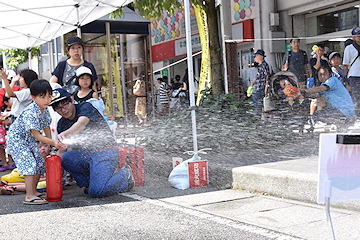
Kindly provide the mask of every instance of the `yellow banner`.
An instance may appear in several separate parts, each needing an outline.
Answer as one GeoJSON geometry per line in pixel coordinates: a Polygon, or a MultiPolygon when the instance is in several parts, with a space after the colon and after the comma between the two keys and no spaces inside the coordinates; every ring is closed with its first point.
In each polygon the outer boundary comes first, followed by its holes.
{"type": "Polygon", "coordinates": [[[211,64],[210,60],[209,43],[208,34],[207,17],[205,11],[198,6],[194,4],[194,8],[198,26],[201,44],[202,51],[202,55],[201,68],[199,86],[196,104],[198,107],[202,96],[201,91],[211,87],[211,64]]]}
{"type": "Polygon", "coordinates": [[[117,56],[118,50],[117,45],[117,41],[116,37],[111,37],[111,60],[115,59],[115,62],[113,62],[113,69],[111,69],[113,76],[113,86],[111,87],[108,80],[108,70],[106,49],[105,42],[103,47],[101,49],[102,66],[104,71],[103,79],[106,87],[103,88],[103,94],[105,95],[104,99],[105,105],[104,115],[111,116],[111,105],[115,106],[114,107],[114,117],[124,117],[122,93],[120,74],[119,64],[119,59],[117,56]],[[110,89],[113,89],[113,103],[110,102],[110,89]]]}
{"type": "Polygon", "coordinates": [[[124,117],[123,104],[122,90],[120,74],[120,64],[118,55],[118,51],[117,38],[113,36],[111,43],[111,59],[115,59],[113,72],[113,76],[116,92],[114,95],[114,105],[115,117],[124,117]]]}

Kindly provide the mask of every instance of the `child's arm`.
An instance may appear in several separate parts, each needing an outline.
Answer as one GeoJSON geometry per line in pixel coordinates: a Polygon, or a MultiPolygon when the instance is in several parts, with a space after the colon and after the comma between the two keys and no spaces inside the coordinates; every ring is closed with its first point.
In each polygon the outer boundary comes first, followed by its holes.
{"type": "Polygon", "coordinates": [[[56,141],[50,138],[46,137],[41,134],[40,133],[40,132],[34,129],[31,129],[31,131],[35,138],[37,140],[44,143],[55,146],[58,150],[59,149],[65,145],[61,143],[58,140],[56,141]]]}
{"type": "Polygon", "coordinates": [[[11,86],[10,85],[9,81],[7,81],[8,74],[5,73],[7,72],[3,69],[1,69],[0,72],[2,79],[5,79],[5,81],[3,81],[5,86],[6,92],[9,98],[10,97],[16,97],[16,96],[13,91],[11,86]]]}
{"type": "MultiPolygon", "coordinates": [[[[19,80],[20,79],[20,75],[15,75],[17,76],[13,77],[13,79],[12,79],[10,84],[10,88],[13,90],[15,85],[19,80]]],[[[5,95],[5,96],[9,98],[9,96],[6,92],[5,95]]]]}
{"type": "Polygon", "coordinates": [[[94,91],[93,95],[92,93],[92,98],[94,98],[98,100],[99,100],[99,96],[97,92],[98,91],[94,91]]]}
{"type": "Polygon", "coordinates": [[[51,139],[51,134],[50,127],[45,127],[47,128],[43,128],[43,130],[45,134],[46,137],[51,139]]]}

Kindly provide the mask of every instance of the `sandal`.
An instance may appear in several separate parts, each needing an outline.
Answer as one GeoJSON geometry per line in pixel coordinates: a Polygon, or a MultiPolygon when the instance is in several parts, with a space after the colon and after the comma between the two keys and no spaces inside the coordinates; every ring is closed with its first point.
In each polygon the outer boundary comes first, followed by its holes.
{"type": "Polygon", "coordinates": [[[49,202],[41,198],[35,198],[29,201],[23,201],[23,204],[32,205],[41,205],[46,204],[49,202]]]}
{"type": "Polygon", "coordinates": [[[47,200],[47,197],[45,193],[41,193],[38,195],[36,196],[44,200],[47,200]]]}
{"type": "Polygon", "coordinates": [[[14,193],[14,188],[11,186],[3,185],[5,186],[0,186],[0,195],[13,195],[14,193]]]}
{"type": "Polygon", "coordinates": [[[2,181],[1,179],[0,184],[0,186],[7,186],[8,184],[8,182],[6,181],[2,181]]]}

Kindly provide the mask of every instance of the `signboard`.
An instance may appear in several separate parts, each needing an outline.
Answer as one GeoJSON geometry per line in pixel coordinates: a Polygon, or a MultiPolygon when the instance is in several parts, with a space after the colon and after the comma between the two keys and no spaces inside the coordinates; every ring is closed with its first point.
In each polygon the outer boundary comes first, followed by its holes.
{"type": "MultiPolygon", "coordinates": [[[[175,56],[179,56],[183,55],[187,53],[186,38],[182,38],[184,39],[175,40],[175,56]]],[[[200,37],[198,34],[191,37],[192,46],[192,50],[193,52],[200,51],[201,49],[201,44],[200,37]]]]}
{"type": "Polygon", "coordinates": [[[167,69],[163,69],[162,72],[162,77],[165,77],[163,76],[169,77],[168,72],[168,70],[167,69]]]}
{"type": "Polygon", "coordinates": [[[249,20],[245,20],[245,21],[233,24],[232,25],[232,39],[237,41],[238,44],[240,44],[244,42],[253,41],[254,39],[254,29],[253,20],[251,19],[249,20]]]}
{"type": "MultiPolygon", "coordinates": [[[[326,197],[330,197],[330,202],[339,202],[359,200],[360,198],[360,144],[337,144],[337,135],[342,135],[334,133],[330,134],[321,134],[320,137],[319,164],[318,170],[319,174],[317,202],[324,205],[326,197]]],[[[360,138],[360,134],[346,134],[346,136],[350,136],[351,139],[360,138]]]]}
{"type": "Polygon", "coordinates": [[[209,181],[208,180],[208,170],[207,161],[205,160],[199,160],[201,161],[197,161],[189,162],[188,166],[189,178],[189,184],[190,188],[201,187],[207,186],[209,181]]]}
{"type": "Polygon", "coordinates": [[[239,24],[232,25],[232,36],[234,40],[241,41],[241,42],[244,41],[243,30],[243,23],[239,23],[239,24]]]}

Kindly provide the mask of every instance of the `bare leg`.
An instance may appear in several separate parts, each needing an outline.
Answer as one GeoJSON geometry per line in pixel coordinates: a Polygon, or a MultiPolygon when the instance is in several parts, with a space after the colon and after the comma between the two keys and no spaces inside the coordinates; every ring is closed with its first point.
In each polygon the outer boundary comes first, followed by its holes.
{"type": "Polygon", "coordinates": [[[313,115],[316,109],[316,103],[313,101],[311,101],[310,108],[310,115],[313,115]]]}
{"type": "Polygon", "coordinates": [[[22,192],[26,192],[26,190],[25,183],[9,183],[6,185],[14,187],[16,191],[22,192]]]}
{"type": "Polygon", "coordinates": [[[2,163],[2,167],[8,166],[7,165],[5,152],[5,149],[0,149],[0,156],[2,163]]]}
{"type": "Polygon", "coordinates": [[[41,193],[37,191],[37,185],[39,181],[41,174],[38,174],[34,175],[34,182],[35,180],[34,184],[35,186],[34,191],[36,196],[39,196],[41,193]]]}
{"type": "Polygon", "coordinates": [[[15,163],[14,162],[11,156],[11,155],[8,154],[8,165],[11,166],[15,163]]]}
{"type": "MultiPolygon", "coordinates": [[[[39,181],[38,180],[36,176],[38,175],[26,175],[24,176],[26,192],[25,201],[31,201],[31,200],[39,198],[36,194],[36,192],[35,191],[37,182],[35,181],[39,181]]],[[[35,201],[38,202],[42,202],[40,201],[47,202],[44,200],[39,200],[41,199],[35,201]]]]}

